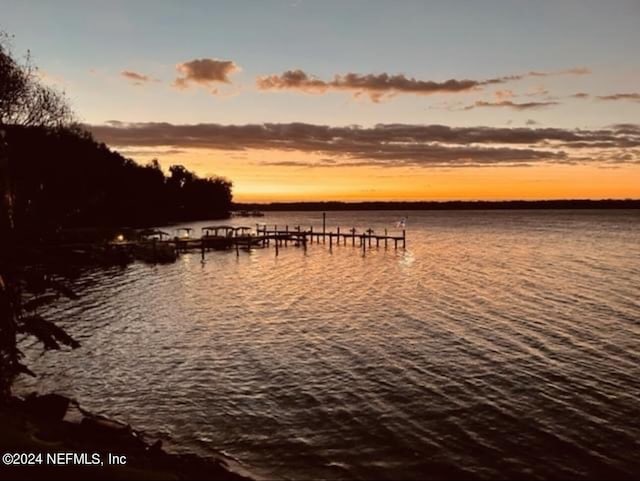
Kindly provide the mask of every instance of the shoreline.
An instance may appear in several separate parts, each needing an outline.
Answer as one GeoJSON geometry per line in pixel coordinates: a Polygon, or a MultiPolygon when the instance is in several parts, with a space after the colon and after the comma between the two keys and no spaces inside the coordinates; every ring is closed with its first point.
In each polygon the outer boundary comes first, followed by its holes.
{"type": "Polygon", "coordinates": [[[30,465],[0,465],[0,479],[35,479],[52,480],[56,479],[85,480],[120,479],[143,480],[151,479],[164,480],[201,479],[205,480],[254,481],[254,477],[239,466],[232,466],[222,457],[205,457],[194,454],[178,454],[167,452],[162,446],[162,441],[149,439],[141,432],[124,423],[91,413],[81,408],[77,401],[58,394],[40,394],[33,393],[23,398],[14,395],[4,404],[0,406],[0,424],[2,428],[0,439],[0,453],[42,453],[40,460],[30,465]],[[62,453],[86,453],[88,465],[72,464],[63,458],[61,464],[55,464],[47,453],[58,456],[62,453]],[[126,458],[126,465],[108,464],[109,454],[126,458]]]}

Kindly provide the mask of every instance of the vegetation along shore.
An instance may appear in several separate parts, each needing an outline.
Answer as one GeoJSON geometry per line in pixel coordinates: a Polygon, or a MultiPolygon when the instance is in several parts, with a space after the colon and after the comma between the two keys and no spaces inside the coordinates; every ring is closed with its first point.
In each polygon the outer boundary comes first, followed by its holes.
{"type": "Polygon", "coordinates": [[[73,400],[55,393],[34,394],[22,399],[12,392],[13,381],[20,375],[36,375],[24,364],[20,340],[34,336],[46,350],[81,348],[80,343],[55,324],[39,315],[38,308],[62,297],[76,298],[72,281],[86,266],[118,262],[94,246],[62,253],[55,246],[72,241],[88,244],[109,239],[123,226],[135,227],[206,218],[228,218],[231,205],[231,183],[222,177],[201,178],[179,165],[171,166],[166,176],[157,160],[142,166],[99,143],[76,121],[64,95],[41,82],[36,68],[29,57],[18,59],[12,54],[10,36],[0,33],[0,236],[0,383],[0,453],[36,453],[46,457],[30,466],[0,467],[0,479],[220,479],[237,480],[250,479],[231,470],[223,459],[206,459],[195,455],[171,454],[163,449],[160,441],[151,442],[130,426],[86,412],[73,400]],[[47,463],[47,454],[71,452],[97,454],[105,462],[109,453],[126,458],[126,463],[96,467],[67,464],[52,466],[47,463]]]}

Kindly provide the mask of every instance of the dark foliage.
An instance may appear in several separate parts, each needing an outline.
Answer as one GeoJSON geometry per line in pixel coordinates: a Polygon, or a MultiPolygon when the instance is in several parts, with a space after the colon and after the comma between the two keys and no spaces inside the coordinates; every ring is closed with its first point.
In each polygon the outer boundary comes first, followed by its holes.
{"type": "Polygon", "coordinates": [[[63,295],[72,298],[76,296],[61,277],[48,270],[25,267],[23,260],[27,257],[38,256],[38,251],[32,247],[26,248],[15,244],[15,239],[10,238],[6,247],[10,247],[11,258],[7,258],[6,254],[0,255],[0,335],[0,403],[8,398],[12,381],[19,374],[35,375],[21,362],[23,356],[18,346],[18,336],[23,335],[33,336],[43,344],[45,350],[60,349],[61,345],[77,348],[79,343],[54,323],[43,318],[36,312],[39,308],[63,295]]]}
{"type": "Polygon", "coordinates": [[[33,374],[23,363],[18,341],[21,336],[34,336],[46,349],[75,348],[80,344],[55,324],[39,315],[37,310],[61,296],[77,298],[72,289],[68,286],[65,261],[53,252],[44,240],[58,236],[64,227],[92,227],[86,230],[76,229],[74,234],[108,232],[108,227],[164,223],[169,221],[229,216],[231,201],[231,183],[219,178],[202,179],[180,166],[171,167],[168,178],[161,170],[157,161],[141,166],[93,140],[92,136],[73,123],[73,115],[63,94],[41,83],[29,55],[21,62],[12,57],[8,36],[0,31],[0,382],[0,404],[9,400],[12,382],[20,373],[33,374]]]}
{"type": "Polygon", "coordinates": [[[94,141],[90,134],[78,128],[53,129],[40,127],[6,126],[8,153],[14,199],[14,218],[17,229],[34,228],[42,231],[53,227],[155,225],[171,221],[228,217],[231,203],[231,183],[218,177],[202,179],[180,165],[171,167],[169,176],[164,175],[157,161],[142,166],[101,144],[94,141]]]}
{"type": "Polygon", "coordinates": [[[58,127],[67,125],[73,121],[73,114],[63,93],[43,84],[38,77],[38,69],[32,63],[29,52],[22,61],[16,60],[10,49],[10,36],[0,30],[0,126],[8,124],[28,126],[37,126],[58,127]]]}

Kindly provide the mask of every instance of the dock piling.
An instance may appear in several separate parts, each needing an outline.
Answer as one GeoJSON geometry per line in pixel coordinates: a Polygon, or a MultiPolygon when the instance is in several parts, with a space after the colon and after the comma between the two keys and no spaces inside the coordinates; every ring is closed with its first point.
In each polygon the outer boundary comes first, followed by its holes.
{"type": "Polygon", "coordinates": [[[326,225],[326,214],[327,213],[323,212],[323,220],[322,235],[323,243],[325,243],[326,225]]]}

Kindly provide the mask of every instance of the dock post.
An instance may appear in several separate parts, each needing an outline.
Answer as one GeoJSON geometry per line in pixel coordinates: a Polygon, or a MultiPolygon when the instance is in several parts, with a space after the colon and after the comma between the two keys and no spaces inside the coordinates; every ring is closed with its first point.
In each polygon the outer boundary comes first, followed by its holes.
{"type": "Polygon", "coordinates": [[[332,245],[333,235],[330,231],[329,236],[330,243],[329,241],[330,253],[332,249],[332,245]]]}
{"type": "Polygon", "coordinates": [[[323,232],[322,230],[323,236],[323,243],[325,243],[326,225],[326,212],[323,212],[323,232]]]}
{"type": "Polygon", "coordinates": [[[311,236],[310,234],[311,243],[313,243],[313,226],[310,226],[310,230],[311,236]]]}
{"type": "Polygon", "coordinates": [[[352,233],[352,246],[355,246],[355,234],[356,230],[354,226],[351,231],[352,233]]]}
{"type": "Polygon", "coordinates": [[[385,227],[385,237],[384,241],[385,245],[385,249],[387,249],[388,239],[388,231],[385,227]]]}
{"type": "Polygon", "coordinates": [[[397,249],[397,245],[398,239],[396,238],[394,238],[394,249],[398,250],[397,249]]]}
{"type": "Polygon", "coordinates": [[[274,240],[275,240],[275,248],[276,258],[279,254],[279,244],[277,236],[274,240]]]}
{"type": "Polygon", "coordinates": [[[403,229],[402,234],[403,249],[406,249],[406,230],[403,229]]]}
{"type": "Polygon", "coordinates": [[[239,257],[239,243],[237,242],[235,242],[236,252],[236,256],[239,257]]]}
{"type": "Polygon", "coordinates": [[[201,239],[201,260],[204,261],[205,257],[205,244],[204,240],[201,239]]]}
{"type": "Polygon", "coordinates": [[[379,236],[376,236],[376,247],[379,247],[379,240],[380,240],[379,236]]]}

